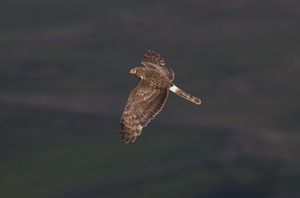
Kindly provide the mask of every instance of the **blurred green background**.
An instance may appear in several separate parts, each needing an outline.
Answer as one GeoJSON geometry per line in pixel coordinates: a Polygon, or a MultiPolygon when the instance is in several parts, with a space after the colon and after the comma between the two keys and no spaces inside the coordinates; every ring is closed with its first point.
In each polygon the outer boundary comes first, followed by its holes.
{"type": "Polygon", "coordinates": [[[248,198],[252,197],[289,198],[300,197],[300,91],[300,2],[290,0],[260,1],[253,0],[237,1],[156,0],[150,1],[87,0],[83,1],[73,0],[5,0],[0,2],[0,179],[0,198],[84,197],[88,198],[105,197],[159,197],[248,198]],[[140,61],[147,50],[153,50],[162,56],[175,73],[174,84],[202,100],[202,105],[198,106],[171,93],[163,110],[143,131],[134,144],[119,141],[119,122],[129,95],[140,81],[128,73],[134,67],[141,66],[140,61]]]}

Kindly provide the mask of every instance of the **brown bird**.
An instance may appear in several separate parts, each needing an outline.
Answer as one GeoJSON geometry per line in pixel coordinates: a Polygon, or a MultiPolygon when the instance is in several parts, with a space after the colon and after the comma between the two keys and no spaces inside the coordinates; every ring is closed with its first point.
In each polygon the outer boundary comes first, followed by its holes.
{"type": "Polygon", "coordinates": [[[167,98],[169,90],[188,100],[197,104],[201,104],[201,100],[185,92],[179,88],[175,86],[172,82],[174,78],[174,72],[169,68],[164,66],[165,64],[164,59],[160,59],[160,55],[158,54],[156,55],[154,51],[148,51],[147,55],[145,54],[141,62],[145,67],[136,67],[129,72],[141,80],[139,84],[131,93],[128,99],[128,101],[121,119],[120,122],[121,128],[119,133],[122,137],[121,136],[121,141],[125,139],[126,144],[131,140],[133,142],[136,140],[137,136],[141,134],[142,128],[146,126],[161,110],[167,98]]]}

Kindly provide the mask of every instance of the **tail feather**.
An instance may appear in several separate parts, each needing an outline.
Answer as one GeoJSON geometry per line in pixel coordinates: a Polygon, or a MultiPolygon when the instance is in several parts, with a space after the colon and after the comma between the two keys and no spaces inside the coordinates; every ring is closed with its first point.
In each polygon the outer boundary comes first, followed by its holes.
{"type": "Polygon", "coordinates": [[[201,100],[200,99],[189,94],[177,87],[178,86],[173,85],[173,86],[169,88],[169,90],[186,99],[194,103],[199,105],[201,104],[201,100]]]}

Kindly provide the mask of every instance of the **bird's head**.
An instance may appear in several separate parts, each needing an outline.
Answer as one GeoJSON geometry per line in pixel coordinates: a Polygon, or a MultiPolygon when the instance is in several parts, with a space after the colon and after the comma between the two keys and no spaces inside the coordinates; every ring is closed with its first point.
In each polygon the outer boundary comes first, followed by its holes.
{"type": "Polygon", "coordinates": [[[142,79],[144,75],[143,75],[145,68],[139,67],[135,67],[137,68],[134,68],[130,70],[130,74],[134,75],[135,76],[140,79],[142,79]]]}

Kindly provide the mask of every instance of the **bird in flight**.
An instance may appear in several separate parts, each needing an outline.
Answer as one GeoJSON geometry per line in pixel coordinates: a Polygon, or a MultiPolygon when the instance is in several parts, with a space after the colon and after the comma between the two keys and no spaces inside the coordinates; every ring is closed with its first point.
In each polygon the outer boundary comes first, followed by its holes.
{"type": "Polygon", "coordinates": [[[141,134],[142,128],[147,126],[147,125],[161,110],[167,98],[169,90],[190,101],[196,104],[202,104],[200,99],[189,94],[179,88],[172,83],[174,76],[174,72],[168,67],[164,66],[165,64],[164,59],[161,59],[159,54],[156,55],[154,51],[149,50],[147,54],[145,54],[141,62],[145,67],[137,67],[132,69],[129,73],[140,79],[140,83],[131,93],[128,99],[125,109],[121,118],[120,123],[121,128],[119,134],[121,137],[121,141],[125,139],[126,144],[131,140],[133,142],[136,140],[137,136],[141,134]]]}

